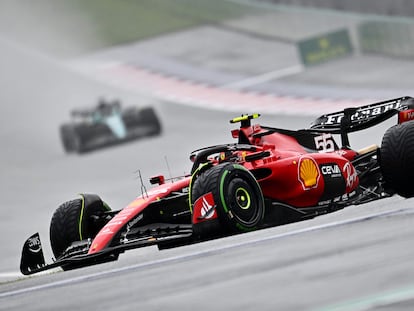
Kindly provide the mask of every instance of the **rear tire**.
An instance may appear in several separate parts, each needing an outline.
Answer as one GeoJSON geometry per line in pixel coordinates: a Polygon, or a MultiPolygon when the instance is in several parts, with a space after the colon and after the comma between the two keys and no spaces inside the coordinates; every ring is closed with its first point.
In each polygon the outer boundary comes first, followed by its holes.
{"type": "Polygon", "coordinates": [[[395,125],[387,130],[383,137],[380,152],[380,164],[386,188],[390,189],[400,195],[407,198],[414,196],[414,188],[412,185],[414,178],[414,121],[410,121],[404,123],[395,125]]]}
{"type": "Polygon", "coordinates": [[[83,195],[82,198],[65,202],[57,208],[52,217],[50,227],[50,237],[51,247],[55,258],[59,258],[73,242],[80,241],[89,238],[94,238],[101,228],[103,227],[104,223],[95,222],[91,216],[100,216],[104,212],[109,210],[109,208],[97,195],[83,195]]]}
{"type": "MultiPolygon", "coordinates": [[[[233,233],[251,231],[259,228],[263,220],[265,208],[264,199],[259,185],[253,175],[246,169],[240,165],[229,163],[224,163],[215,166],[205,171],[195,180],[191,194],[191,199],[192,205],[201,196],[207,193],[212,192],[221,227],[224,232],[233,233]]],[[[203,230],[217,229],[214,221],[210,223],[213,228],[206,227],[208,222],[198,224],[194,229],[199,235],[205,235],[201,232],[197,232],[198,227],[203,230]]],[[[213,232],[208,232],[209,236],[213,232]]]]}
{"type": "Polygon", "coordinates": [[[152,130],[150,135],[157,135],[161,133],[161,125],[158,117],[155,112],[155,110],[151,107],[146,107],[141,110],[141,116],[144,121],[144,123],[148,125],[149,126],[151,126],[152,130]]]}

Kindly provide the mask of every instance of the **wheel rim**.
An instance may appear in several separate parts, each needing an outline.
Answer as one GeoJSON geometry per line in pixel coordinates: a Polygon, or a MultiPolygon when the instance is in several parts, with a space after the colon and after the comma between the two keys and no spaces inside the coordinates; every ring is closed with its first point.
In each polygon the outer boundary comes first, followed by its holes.
{"type": "Polygon", "coordinates": [[[229,208],[233,217],[237,218],[240,223],[248,226],[255,221],[258,216],[258,204],[257,200],[253,194],[253,190],[250,184],[240,178],[236,177],[229,182],[227,195],[225,197],[226,204],[229,208]]]}
{"type": "Polygon", "coordinates": [[[244,188],[241,187],[236,190],[236,198],[235,198],[238,205],[241,209],[246,210],[250,208],[251,204],[251,198],[249,194],[245,188],[244,188]]]}
{"type": "Polygon", "coordinates": [[[260,186],[254,176],[246,169],[241,165],[230,163],[223,163],[216,166],[208,167],[195,181],[191,194],[192,202],[203,194],[211,192],[215,200],[218,219],[224,231],[229,232],[242,232],[251,231],[259,228],[264,218],[265,204],[260,186]]]}

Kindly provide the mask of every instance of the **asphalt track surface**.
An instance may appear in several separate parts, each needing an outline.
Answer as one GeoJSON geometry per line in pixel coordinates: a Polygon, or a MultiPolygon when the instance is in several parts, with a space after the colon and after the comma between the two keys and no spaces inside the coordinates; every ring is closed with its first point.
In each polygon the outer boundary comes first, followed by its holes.
{"type": "MultiPolygon", "coordinates": [[[[174,249],[161,251],[151,247],[127,252],[116,262],[65,272],[57,270],[29,277],[18,276],[21,245],[32,232],[39,231],[44,244],[46,258],[51,258],[48,241],[48,226],[53,211],[62,202],[72,198],[79,192],[99,193],[114,209],[123,207],[141,192],[136,172],[139,168],[145,180],[158,173],[174,176],[182,175],[190,169],[189,152],[199,147],[231,141],[229,119],[244,111],[218,111],[185,106],[140,95],[101,83],[76,73],[50,58],[7,41],[1,41],[0,78],[2,82],[0,123],[1,161],[0,260],[0,310],[99,310],[166,310],[220,309],[241,310],[411,310],[414,304],[414,275],[413,262],[414,218],[413,201],[395,197],[368,204],[352,207],[307,221],[174,249]],[[57,130],[72,108],[93,104],[98,95],[121,98],[125,104],[154,105],[162,121],[164,133],[160,136],[102,150],[81,156],[63,154],[57,130]]],[[[260,120],[264,124],[295,129],[307,126],[313,118],[309,116],[264,115],[260,120]]],[[[367,135],[355,137],[356,144],[363,146],[373,143],[373,135],[384,131],[382,127],[367,135]]]]}

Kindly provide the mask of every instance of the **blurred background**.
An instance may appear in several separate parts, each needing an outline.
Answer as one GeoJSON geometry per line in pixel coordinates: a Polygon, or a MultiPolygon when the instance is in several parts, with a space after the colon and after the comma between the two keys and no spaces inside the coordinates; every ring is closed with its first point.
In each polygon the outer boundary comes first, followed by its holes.
{"type": "Polygon", "coordinates": [[[414,55],[412,14],[414,5],[407,1],[382,0],[373,2],[321,0],[286,1],[268,0],[226,0],[120,1],[110,0],[68,1],[60,0],[16,1],[2,0],[1,5],[0,33],[3,42],[13,43],[23,49],[29,48],[50,57],[62,59],[84,73],[103,76],[103,67],[114,69],[113,63],[121,64],[196,82],[237,90],[268,93],[280,95],[335,99],[376,100],[408,93],[412,88],[412,59],[414,55]]]}
{"type": "Polygon", "coordinates": [[[306,127],[319,114],[341,109],[347,106],[413,95],[414,69],[414,4],[407,0],[348,1],[332,0],[285,1],[267,0],[51,0],[0,0],[0,137],[1,227],[0,242],[3,256],[0,260],[0,272],[17,270],[22,243],[31,233],[39,230],[47,242],[49,220],[57,205],[81,192],[99,193],[116,209],[124,206],[141,192],[136,172],[140,169],[145,180],[159,173],[176,176],[188,173],[190,166],[188,155],[192,150],[209,145],[231,142],[229,119],[240,114],[255,111],[263,114],[261,122],[274,126],[296,129],[306,127]],[[68,120],[71,109],[93,106],[101,96],[115,98],[128,105],[151,106],[156,109],[163,126],[162,135],[82,155],[67,155],[63,150],[58,131],[59,126],[68,120]]]}

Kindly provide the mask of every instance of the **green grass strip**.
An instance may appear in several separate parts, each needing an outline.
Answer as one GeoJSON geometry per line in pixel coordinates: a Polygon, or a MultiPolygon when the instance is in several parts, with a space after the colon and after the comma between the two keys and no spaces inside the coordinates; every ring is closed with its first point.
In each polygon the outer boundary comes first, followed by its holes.
{"type": "Polygon", "coordinates": [[[70,2],[63,0],[42,0],[49,1],[52,5],[57,6],[61,3],[67,6],[69,5],[72,10],[81,12],[82,16],[92,21],[101,39],[108,45],[116,45],[144,39],[201,25],[218,23],[225,20],[240,17],[252,11],[251,7],[222,0],[73,0],[70,2]]]}

